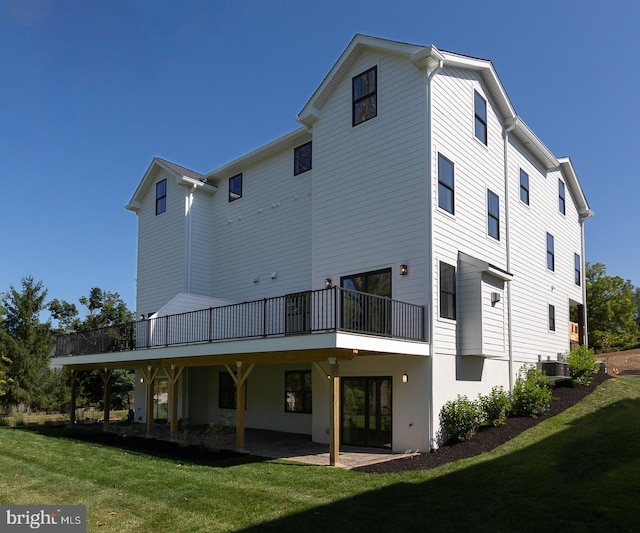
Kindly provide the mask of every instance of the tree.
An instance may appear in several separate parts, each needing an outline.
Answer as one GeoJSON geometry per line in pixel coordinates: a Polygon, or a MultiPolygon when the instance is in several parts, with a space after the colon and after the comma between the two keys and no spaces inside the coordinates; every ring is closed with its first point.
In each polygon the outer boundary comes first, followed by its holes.
{"type": "Polygon", "coordinates": [[[637,312],[636,297],[633,286],[629,280],[623,280],[620,276],[607,276],[605,264],[599,263],[591,264],[586,263],[586,284],[589,337],[591,346],[598,352],[616,351],[635,347],[640,339],[640,331],[637,319],[637,312]]]}
{"type": "Polygon", "coordinates": [[[7,405],[23,404],[36,409],[49,408],[52,389],[57,381],[48,363],[54,342],[50,324],[40,322],[40,312],[46,308],[44,303],[47,293],[41,281],[35,281],[30,275],[21,280],[21,291],[11,286],[9,291],[0,297],[0,354],[4,357],[7,380],[4,386],[6,393],[2,398],[2,404],[7,405]]]}
{"type": "Polygon", "coordinates": [[[636,324],[637,322],[639,329],[640,327],[640,287],[637,287],[635,293],[636,313],[635,312],[636,320],[636,324]]]}

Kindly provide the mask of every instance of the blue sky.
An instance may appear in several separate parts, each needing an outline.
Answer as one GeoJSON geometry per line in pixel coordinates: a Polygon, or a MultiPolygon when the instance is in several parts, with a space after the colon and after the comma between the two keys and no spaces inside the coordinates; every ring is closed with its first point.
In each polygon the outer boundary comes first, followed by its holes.
{"type": "Polygon", "coordinates": [[[595,216],[586,223],[586,260],[605,263],[609,272],[640,285],[640,249],[638,245],[640,180],[633,162],[640,148],[639,48],[640,2],[624,1],[455,2],[403,1],[199,1],[0,0],[0,210],[3,225],[0,267],[0,292],[19,284],[25,274],[40,279],[49,290],[48,297],[75,302],[93,286],[120,293],[131,309],[135,309],[136,246],[136,214],[123,209],[155,155],[205,173],[298,127],[294,118],[355,34],[361,33],[423,45],[492,60],[517,112],[556,156],[570,155],[595,216]]]}

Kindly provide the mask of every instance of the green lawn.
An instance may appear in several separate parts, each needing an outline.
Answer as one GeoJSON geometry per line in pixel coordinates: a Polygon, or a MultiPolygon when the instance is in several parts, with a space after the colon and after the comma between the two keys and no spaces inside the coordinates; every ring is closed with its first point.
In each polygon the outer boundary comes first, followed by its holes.
{"type": "Polygon", "coordinates": [[[55,428],[0,428],[0,504],[86,504],[89,531],[117,531],[156,532],[257,530],[290,531],[567,531],[639,531],[640,519],[637,508],[640,491],[640,378],[620,377],[609,380],[581,403],[562,414],[540,424],[491,453],[430,470],[384,475],[370,475],[336,469],[247,459],[208,464],[186,463],[63,438],[63,431],[55,428]]]}

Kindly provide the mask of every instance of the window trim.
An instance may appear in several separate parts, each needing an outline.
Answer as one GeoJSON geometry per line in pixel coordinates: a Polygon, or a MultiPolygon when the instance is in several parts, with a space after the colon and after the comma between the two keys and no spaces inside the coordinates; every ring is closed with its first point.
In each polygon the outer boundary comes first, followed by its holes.
{"type": "Polygon", "coordinates": [[[445,156],[438,152],[438,207],[443,210],[455,216],[455,164],[445,156]],[[450,185],[441,180],[441,167],[442,169],[441,161],[451,165],[452,185],[450,185]],[[441,204],[440,200],[442,196],[440,192],[441,187],[451,192],[451,211],[441,204]]]}
{"type": "Polygon", "coordinates": [[[566,215],[566,190],[565,183],[560,179],[558,179],[558,207],[559,211],[562,215],[566,215]]]}
{"type": "Polygon", "coordinates": [[[161,180],[156,183],[156,195],[155,212],[156,216],[163,213],[167,210],[167,178],[161,180]],[[158,190],[163,183],[164,185],[164,192],[162,193],[158,190]]]}
{"type": "Polygon", "coordinates": [[[377,101],[377,88],[378,84],[377,65],[374,66],[360,73],[352,78],[352,127],[358,125],[376,117],[378,108],[377,101]],[[370,90],[365,94],[357,98],[355,97],[356,92],[355,88],[357,79],[367,76],[370,72],[374,72],[375,81],[373,90],[370,90]],[[357,120],[356,115],[356,105],[370,98],[373,100],[373,106],[374,110],[372,116],[365,115],[361,120],[357,120]]]}
{"type": "Polygon", "coordinates": [[[520,171],[520,199],[525,205],[530,206],[530,181],[528,173],[521,168],[520,171]],[[523,183],[523,178],[526,178],[526,187],[523,183]],[[526,195],[526,200],[523,199],[523,191],[526,195]]]}
{"type": "Polygon", "coordinates": [[[546,246],[547,250],[547,269],[551,271],[555,271],[555,240],[553,235],[547,232],[546,246]]]}
{"type": "Polygon", "coordinates": [[[548,327],[549,331],[554,332],[556,331],[556,323],[555,306],[552,304],[548,304],[548,327]]]}
{"type": "Polygon", "coordinates": [[[440,318],[452,320],[456,320],[457,314],[457,284],[456,267],[443,261],[439,261],[439,314],[440,318]],[[445,275],[451,275],[452,272],[453,277],[452,290],[446,290],[443,283],[445,275]],[[449,302],[449,297],[452,297],[452,309],[444,309],[444,302],[449,302]]]}
{"type": "Polygon", "coordinates": [[[285,371],[284,376],[284,413],[303,414],[312,414],[312,377],[311,370],[293,370],[291,371],[285,371]],[[289,405],[287,401],[287,394],[290,392],[296,392],[302,395],[302,410],[300,411],[289,409],[289,405]],[[289,375],[300,374],[300,382],[302,386],[302,389],[296,390],[290,390],[287,385],[287,379],[289,375]],[[309,388],[307,391],[305,387],[306,380],[305,376],[309,375],[309,388]],[[308,401],[307,398],[307,393],[308,395],[308,401]]]}
{"type": "Polygon", "coordinates": [[[499,241],[500,241],[500,197],[495,193],[489,189],[487,189],[487,235],[499,241]],[[491,201],[492,196],[496,198],[497,204],[497,213],[493,213],[491,210],[491,201]],[[491,225],[490,223],[493,219],[496,223],[497,236],[491,233],[491,225]]]}
{"type": "Polygon", "coordinates": [[[474,89],[474,137],[484,144],[486,146],[488,146],[488,131],[487,108],[487,101],[478,91],[474,89]],[[482,114],[479,113],[477,104],[479,99],[484,103],[484,113],[482,114]],[[484,134],[484,138],[478,137],[478,122],[482,125],[484,134]]]}
{"type": "Polygon", "coordinates": [[[294,176],[296,176],[312,169],[312,140],[295,148],[294,149],[294,176]],[[300,163],[300,157],[299,155],[303,149],[307,148],[307,146],[309,150],[308,161],[308,167],[304,168],[300,163]]]}
{"type": "Polygon", "coordinates": [[[228,184],[229,202],[233,202],[243,197],[243,175],[244,174],[240,173],[229,178],[228,184]],[[237,179],[239,183],[239,192],[232,188],[232,182],[237,179]]]}

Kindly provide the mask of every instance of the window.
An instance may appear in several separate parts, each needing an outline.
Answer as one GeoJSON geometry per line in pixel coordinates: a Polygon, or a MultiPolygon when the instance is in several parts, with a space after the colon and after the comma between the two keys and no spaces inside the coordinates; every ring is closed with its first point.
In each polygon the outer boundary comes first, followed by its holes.
{"type": "Polygon", "coordinates": [[[581,285],[581,260],[580,255],[576,253],[575,255],[574,253],[574,264],[575,280],[575,284],[579,286],[581,285]]]}
{"type": "Polygon", "coordinates": [[[313,143],[309,142],[294,149],[294,175],[298,175],[311,169],[312,167],[312,144],[313,143]]]}
{"type": "Polygon", "coordinates": [[[285,371],[285,412],[296,413],[312,413],[312,382],[311,371],[308,370],[304,371],[285,371]]]}
{"type": "Polygon", "coordinates": [[[377,116],[377,67],[374,67],[359,75],[352,78],[352,98],[353,106],[352,125],[354,126],[377,116]]]}
{"type": "Polygon", "coordinates": [[[520,169],[520,197],[521,201],[528,205],[529,205],[529,197],[530,193],[529,186],[529,176],[524,170],[520,169]]]}
{"type": "Polygon", "coordinates": [[[488,216],[488,235],[500,241],[500,212],[499,197],[489,189],[488,192],[487,202],[488,216]]]}
{"type": "Polygon", "coordinates": [[[456,276],[455,267],[446,263],[440,262],[440,318],[456,319],[456,276]]]}
{"type": "Polygon", "coordinates": [[[547,268],[552,271],[556,270],[555,269],[555,263],[554,242],[554,238],[551,234],[547,233],[547,268]]]}
{"type": "Polygon", "coordinates": [[[156,183],[156,215],[166,212],[166,201],[167,187],[167,183],[166,179],[156,183]]]}
{"type": "Polygon", "coordinates": [[[555,326],[555,306],[550,304],[549,303],[548,310],[548,314],[549,330],[551,331],[555,331],[556,327],[555,326]]]}
{"type": "Polygon", "coordinates": [[[229,179],[229,203],[242,197],[242,174],[239,174],[229,179]]]}
{"type": "Polygon", "coordinates": [[[559,179],[558,184],[559,209],[560,213],[565,214],[566,201],[565,198],[565,185],[563,181],[559,179]]]}
{"type": "Polygon", "coordinates": [[[454,164],[449,160],[440,154],[438,154],[438,206],[452,214],[454,214],[454,164]]]}
{"type": "Polygon", "coordinates": [[[341,286],[347,290],[342,292],[341,313],[341,319],[342,327],[351,331],[356,331],[381,335],[390,335],[392,330],[392,307],[388,304],[392,294],[392,286],[391,269],[385,269],[341,277],[341,286]]]}
{"type": "Polygon", "coordinates": [[[474,102],[475,124],[475,136],[486,145],[487,143],[487,113],[486,100],[476,91],[474,91],[474,102]]]}
{"type": "MultiPolygon", "coordinates": [[[[237,401],[237,395],[235,382],[229,373],[227,371],[219,373],[219,408],[232,409],[236,409],[237,401]]],[[[247,382],[246,379],[244,384],[245,392],[245,411],[246,409],[246,400],[247,382]]]]}

